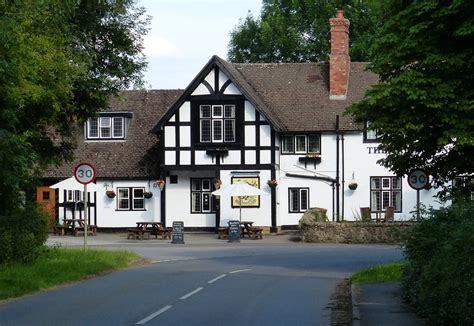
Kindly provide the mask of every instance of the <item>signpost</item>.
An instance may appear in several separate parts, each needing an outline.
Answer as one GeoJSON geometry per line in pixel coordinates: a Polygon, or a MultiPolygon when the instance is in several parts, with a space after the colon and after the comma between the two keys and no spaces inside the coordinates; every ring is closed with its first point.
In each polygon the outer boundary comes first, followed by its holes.
{"type": "Polygon", "coordinates": [[[184,244],[184,222],[182,221],[174,221],[172,225],[172,243],[175,244],[184,244]]]}
{"type": "Polygon", "coordinates": [[[241,230],[240,221],[238,220],[232,220],[228,221],[228,242],[240,242],[240,234],[241,230]]]}
{"type": "Polygon", "coordinates": [[[95,181],[96,177],[96,172],[95,167],[88,163],[81,163],[75,167],[74,172],[74,176],[76,180],[80,183],[84,185],[84,252],[87,247],[87,235],[88,229],[87,231],[88,219],[88,203],[87,188],[87,184],[91,183],[91,182],[95,181]]]}
{"type": "Polygon", "coordinates": [[[416,169],[411,171],[408,175],[408,182],[409,186],[417,191],[417,219],[421,218],[420,217],[420,213],[419,209],[420,199],[419,191],[425,187],[428,184],[429,178],[425,171],[424,171],[420,169],[416,169]]]}

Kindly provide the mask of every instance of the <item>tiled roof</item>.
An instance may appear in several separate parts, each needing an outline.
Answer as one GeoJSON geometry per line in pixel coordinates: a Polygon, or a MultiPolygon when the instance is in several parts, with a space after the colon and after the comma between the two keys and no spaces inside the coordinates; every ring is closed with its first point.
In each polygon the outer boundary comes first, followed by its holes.
{"type": "Polygon", "coordinates": [[[378,81],[377,75],[365,70],[367,63],[351,63],[349,89],[346,100],[329,100],[328,69],[328,64],[301,63],[264,64],[231,64],[243,80],[253,89],[249,91],[257,95],[264,104],[263,109],[276,120],[284,131],[329,131],[335,129],[336,114],[340,116],[340,130],[361,130],[361,125],[354,122],[350,116],[343,116],[344,109],[350,105],[362,99],[367,89],[378,81]]]}
{"type": "Polygon", "coordinates": [[[74,167],[81,162],[88,162],[94,164],[97,170],[97,176],[101,178],[145,178],[154,174],[151,170],[156,169],[156,155],[158,140],[155,134],[150,133],[152,128],[183,92],[182,90],[154,90],[150,91],[124,91],[120,97],[112,99],[106,112],[129,112],[133,114],[129,127],[127,141],[117,142],[100,141],[90,142],[84,142],[84,126],[77,126],[77,147],[75,151],[76,157],[72,162],[64,164],[58,168],[52,167],[44,174],[44,178],[64,178],[72,176],[74,167]]]}

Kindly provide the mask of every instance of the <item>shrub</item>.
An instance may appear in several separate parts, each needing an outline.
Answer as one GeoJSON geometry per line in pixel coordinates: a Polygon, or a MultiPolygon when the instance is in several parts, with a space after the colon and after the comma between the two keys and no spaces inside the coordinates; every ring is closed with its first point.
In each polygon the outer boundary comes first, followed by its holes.
{"type": "Polygon", "coordinates": [[[35,259],[40,252],[47,238],[48,223],[48,219],[44,212],[34,204],[30,204],[23,208],[21,208],[0,217],[0,264],[13,261],[20,262],[29,262],[35,259]]]}
{"type": "Polygon", "coordinates": [[[405,299],[413,305],[421,317],[428,318],[432,324],[453,325],[471,325],[474,321],[474,220],[474,203],[458,203],[446,208],[428,211],[427,218],[423,218],[411,231],[405,245],[405,252],[409,263],[402,281],[405,299]]]}

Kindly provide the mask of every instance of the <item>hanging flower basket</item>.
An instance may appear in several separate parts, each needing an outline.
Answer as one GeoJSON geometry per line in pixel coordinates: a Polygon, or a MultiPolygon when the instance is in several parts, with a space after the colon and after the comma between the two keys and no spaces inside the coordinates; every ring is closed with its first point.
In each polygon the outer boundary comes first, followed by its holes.
{"type": "Polygon", "coordinates": [[[145,193],[144,191],[144,196],[147,200],[148,199],[152,198],[153,194],[152,192],[146,191],[145,193]]]}
{"type": "Polygon", "coordinates": [[[350,190],[356,190],[358,186],[359,185],[355,182],[351,182],[348,186],[350,190]]]}
{"type": "Polygon", "coordinates": [[[267,181],[267,185],[271,188],[275,188],[278,184],[277,180],[273,179],[271,179],[267,181]]]}
{"type": "Polygon", "coordinates": [[[114,198],[116,195],[114,191],[115,190],[107,190],[106,192],[106,196],[109,198],[114,198]]]}
{"type": "Polygon", "coordinates": [[[155,181],[153,185],[154,187],[158,187],[160,190],[161,192],[164,188],[166,183],[165,179],[160,179],[156,181],[155,181]]]}

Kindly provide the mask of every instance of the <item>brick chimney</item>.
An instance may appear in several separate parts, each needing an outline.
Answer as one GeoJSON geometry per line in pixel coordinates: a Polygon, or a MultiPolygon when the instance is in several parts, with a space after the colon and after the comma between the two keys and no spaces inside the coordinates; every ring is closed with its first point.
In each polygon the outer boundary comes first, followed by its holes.
{"type": "Polygon", "coordinates": [[[345,100],[347,94],[349,82],[350,63],[349,48],[349,29],[350,23],[348,19],[344,18],[344,14],[343,10],[338,10],[336,14],[336,18],[332,18],[329,20],[330,24],[331,42],[331,49],[329,65],[330,100],[345,100]]]}

